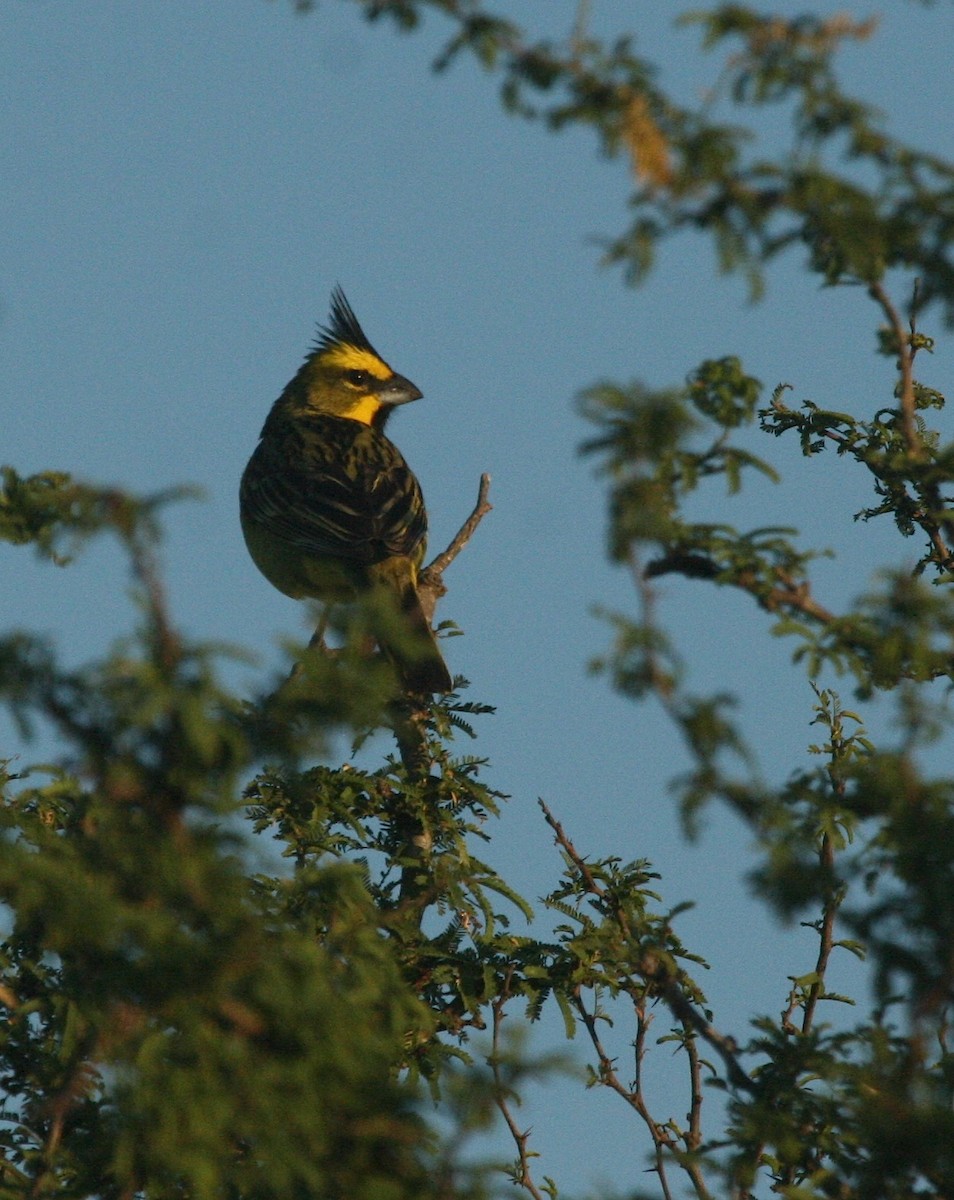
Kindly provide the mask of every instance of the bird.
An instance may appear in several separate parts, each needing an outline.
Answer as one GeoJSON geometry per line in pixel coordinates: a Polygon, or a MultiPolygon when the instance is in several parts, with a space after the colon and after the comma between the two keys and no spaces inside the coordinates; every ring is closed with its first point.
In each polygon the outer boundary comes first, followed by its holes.
{"type": "Polygon", "coordinates": [[[339,285],[331,294],[330,315],[302,365],[273,404],[240,483],[241,526],[251,558],[264,577],[281,592],[296,599],[314,598],[328,605],[366,600],[385,606],[387,616],[376,633],[381,650],[393,664],[403,691],[416,696],[453,691],[452,680],[424,611],[418,589],[419,573],[426,550],[427,514],[419,482],[384,429],[398,406],[420,399],[423,392],[406,377],[395,372],[370,343],[339,285]]]}

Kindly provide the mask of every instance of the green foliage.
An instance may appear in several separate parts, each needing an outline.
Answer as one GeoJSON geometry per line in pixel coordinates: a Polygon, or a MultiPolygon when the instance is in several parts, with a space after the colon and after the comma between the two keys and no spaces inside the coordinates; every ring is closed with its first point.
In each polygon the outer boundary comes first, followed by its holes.
{"type": "Polygon", "coordinates": [[[0,468],[0,539],[19,545],[32,544],[38,553],[64,566],[88,537],[104,529],[111,529],[127,543],[141,548],[155,539],[158,531],[156,511],[170,501],[198,495],[194,488],[173,488],[152,497],[139,498],[117,489],[102,489],[78,482],[66,473],[50,471],[24,478],[8,465],[0,468]]]}
{"type": "Polygon", "coordinates": [[[950,777],[927,774],[923,756],[950,729],[950,708],[927,686],[951,679],[954,656],[954,602],[950,594],[949,457],[923,414],[944,404],[939,392],[919,389],[913,374],[914,355],[930,345],[911,320],[908,331],[880,286],[870,292],[890,328],[881,345],[896,361],[897,383],[887,404],[867,420],[806,402],[797,413],[781,403],[782,388],[759,414],[763,430],[778,437],[796,432],[808,457],[834,445],[840,457],[868,469],[881,504],[857,516],[891,515],[901,535],[923,533],[926,547],[914,573],[894,567],[844,614],[833,613],[814,598],[810,578],[811,553],[797,550],[789,530],[737,532],[730,526],[693,524],[683,518],[685,503],[708,474],[725,475],[725,501],[730,504],[745,476],[731,471],[730,434],[753,416],[758,389],[730,359],[694,372],[687,392],[649,395],[637,386],[622,393],[608,385],[587,394],[585,411],[601,433],[583,449],[598,456],[611,481],[610,519],[613,552],[638,578],[641,616],[613,615],[615,649],[605,664],[619,689],[635,697],[655,693],[681,732],[695,766],[675,783],[689,827],[702,804],[721,798],[749,824],[762,851],[752,885],[782,915],[819,914],[803,923],[818,935],[819,951],[814,971],[794,975],[783,1019],[755,1018],[756,1037],[736,1048],[746,1079],[725,1071],[729,1102],[725,1155],[708,1158],[708,1172],[721,1176],[733,1195],[747,1196],[764,1177],[786,1196],[904,1196],[945,1194],[952,1180],[951,1058],[947,1045],[954,939],[949,886],[954,870],[954,793],[950,777]],[[778,788],[759,779],[754,752],[731,717],[732,695],[697,696],[687,689],[687,672],[656,615],[651,579],[671,573],[737,589],[778,617],[775,635],[795,639],[794,661],[805,664],[816,696],[815,722],[826,730],[825,742],[810,749],[826,763],[813,771],[797,770],[778,788]],[[853,1026],[818,1022],[819,1004],[854,1004],[856,999],[828,991],[825,972],[838,950],[869,957],[880,1006],[853,1026]],[[834,692],[813,682],[830,669],[852,673],[859,703],[892,689],[899,735],[896,744],[874,745],[858,711],[844,709],[834,692]],[[664,516],[654,521],[631,509],[649,502],[664,516]],[[687,418],[690,400],[714,430],[687,418]],[[644,437],[647,410],[652,409],[654,436],[644,437]]]}
{"type": "MultiPolygon", "coordinates": [[[[20,634],[0,645],[0,693],[18,715],[52,723],[64,748],[62,766],[5,775],[0,846],[0,892],[13,920],[3,949],[1,1000],[8,1012],[0,1044],[5,1099],[1,1136],[9,1194],[329,1196],[397,1197],[446,1194],[451,1172],[418,1112],[412,1091],[396,1077],[410,1037],[429,1037],[435,1018],[411,987],[355,864],[304,855],[298,874],[256,883],[250,876],[246,841],[240,830],[240,780],[269,742],[269,729],[283,730],[271,748],[287,757],[294,748],[286,727],[301,719],[300,707],[280,699],[266,721],[224,692],[215,677],[212,651],[192,646],[172,630],[146,553],[154,527],[137,502],[84,487],[83,533],[113,528],[131,548],[135,579],[144,590],[144,628],[99,664],[64,672],[51,648],[20,634]]],[[[69,479],[46,477],[38,488],[26,480],[19,492],[20,513],[30,522],[29,500],[67,517],[34,522],[45,546],[70,532],[76,488],[69,479]]]]}
{"type": "Polygon", "coordinates": [[[844,44],[865,42],[876,22],[805,14],[788,19],[736,3],[684,14],[681,23],[699,28],[704,49],[726,54],[717,84],[694,109],[678,103],[659,85],[656,65],[635,53],[631,35],[604,41],[588,34],[585,5],[564,41],[531,38],[507,15],[499,15],[482,3],[462,4],[455,0],[355,0],[369,20],[389,17],[402,29],[412,29],[429,10],[441,15],[453,30],[434,62],[439,70],[469,53],[485,68],[500,73],[503,105],[510,111],[557,129],[576,124],[593,129],[606,155],[624,154],[631,159],[638,184],[630,200],[635,216],[629,228],[606,245],[606,260],[620,264],[630,282],[645,280],[660,240],[681,231],[702,231],[711,236],[722,270],[744,272],[754,297],[762,294],[765,265],[784,250],[799,244],[807,249],[807,266],[827,283],[881,282],[889,268],[902,268],[919,276],[924,302],[940,302],[949,324],[954,322],[954,268],[950,260],[950,231],[954,217],[954,166],[889,135],[879,111],[841,89],[836,58],[844,44]],[[786,114],[791,130],[790,143],[762,148],[755,134],[757,110],[770,106],[786,114]]]}

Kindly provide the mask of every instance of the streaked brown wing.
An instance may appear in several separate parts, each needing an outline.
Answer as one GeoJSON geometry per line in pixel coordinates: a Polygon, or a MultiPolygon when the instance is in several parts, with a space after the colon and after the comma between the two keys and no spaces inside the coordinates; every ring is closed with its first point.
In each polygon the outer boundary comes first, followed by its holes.
{"type": "Polygon", "coordinates": [[[395,555],[414,556],[426,537],[426,514],[419,483],[392,442],[365,425],[321,416],[282,436],[263,439],[250,461],[242,481],[242,507],[257,524],[308,555],[334,557],[366,566],[395,555]]]}

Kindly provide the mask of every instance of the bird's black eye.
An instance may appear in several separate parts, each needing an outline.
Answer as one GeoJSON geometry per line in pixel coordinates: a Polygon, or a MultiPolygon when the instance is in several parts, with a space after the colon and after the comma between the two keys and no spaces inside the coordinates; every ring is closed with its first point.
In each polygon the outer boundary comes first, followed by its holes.
{"type": "Polygon", "coordinates": [[[349,383],[357,387],[362,387],[367,385],[370,379],[369,372],[362,370],[356,369],[346,371],[345,376],[349,383]]]}

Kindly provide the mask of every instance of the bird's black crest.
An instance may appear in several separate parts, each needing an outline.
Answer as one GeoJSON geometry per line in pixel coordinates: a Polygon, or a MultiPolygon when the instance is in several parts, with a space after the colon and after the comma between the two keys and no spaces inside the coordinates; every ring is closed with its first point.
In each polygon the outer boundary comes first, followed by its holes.
{"type": "Polygon", "coordinates": [[[361,327],[340,286],[336,286],[331,295],[330,319],[327,324],[319,326],[317,339],[314,349],[315,353],[320,353],[337,345],[346,344],[377,354],[361,327]]]}

